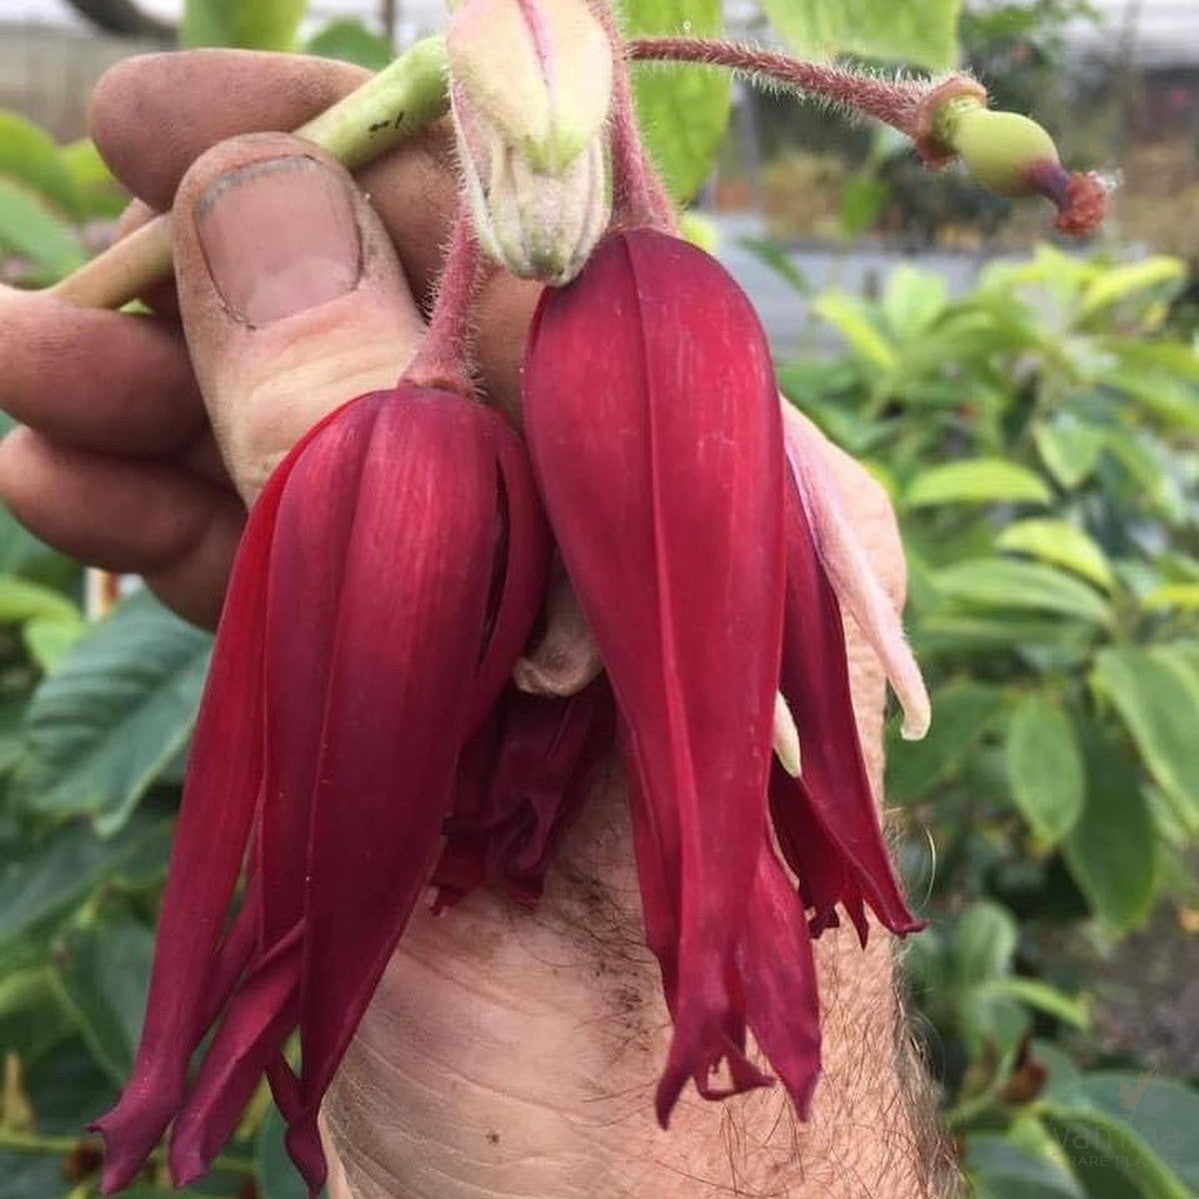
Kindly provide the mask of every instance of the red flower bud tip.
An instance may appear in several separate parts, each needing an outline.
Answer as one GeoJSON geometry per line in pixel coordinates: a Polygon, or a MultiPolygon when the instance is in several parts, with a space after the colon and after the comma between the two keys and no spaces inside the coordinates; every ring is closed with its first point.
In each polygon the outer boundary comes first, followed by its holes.
{"type": "MultiPolygon", "coordinates": [[[[665,234],[640,229],[608,236],[571,286],[544,294],[531,331],[525,364],[524,427],[546,507],[570,579],[614,689],[625,734],[633,828],[648,943],[658,959],[674,1034],[655,1105],[664,1125],[688,1077],[712,1100],[769,1082],[746,1054],[750,1032],[804,1114],[819,1072],[818,1007],[806,904],[816,931],[835,921],[840,903],[865,935],[865,903],[898,932],[916,927],[891,869],[857,738],[838,603],[794,478],[787,475],[777,391],[765,336],[748,300],[719,264],[701,251],[665,234]],[[802,781],[773,761],[772,746],[781,723],[788,764],[796,766],[802,742],[802,781]],[[777,859],[767,823],[770,815],[787,861],[799,875],[799,896],[777,859]]],[[[847,551],[831,533],[832,560],[867,613],[878,596],[866,592],[847,551]]]]}
{"type": "Polygon", "coordinates": [[[288,1146],[315,1195],[324,1180],[324,1164],[315,1123],[318,1106],[433,865],[450,802],[458,753],[498,696],[538,614],[549,549],[526,461],[515,436],[494,413],[453,395],[404,384],[351,402],[312,431],[279,466],[250,515],[232,576],[196,730],[162,911],[144,1029],[131,1081],[114,1109],[96,1123],[109,1151],[103,1187],[117,1190],[133,1179],[171,1120],[170,1169],[179,1186],[203,1174],[230,1136],[264,1072],[289,1123],[288,1146]],[[282,1045],[298,1025],[304,1065],[297,1079],[280,1056],[282,1045]],[[245,861],[248,884],[240,912],[224,938],[222,931],[245,861]],[[187,1064],[211,1024],[217,1030],[189,1089],[187,1064]]]}

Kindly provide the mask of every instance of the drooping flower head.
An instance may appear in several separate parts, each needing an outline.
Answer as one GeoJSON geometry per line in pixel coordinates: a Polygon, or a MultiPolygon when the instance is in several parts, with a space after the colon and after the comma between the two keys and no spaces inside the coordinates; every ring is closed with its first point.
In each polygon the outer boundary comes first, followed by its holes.
{"type": "MultiPolygon", "coordinates": [[[[615,692],[622,721],[647,938],[659,961],[675,1032],[656,1100],[663,1125],[689,1076],[705,1097],[719,1098],[769,1081],[747,1056],[747,1029],[804,1113],[819,1071],[819,1014],[810,936],[834,922],[840,904],[865,936],[864,902],[895,932],[914,928],[887,856],[854,722],[839,605],[800,491],[803,452],[788,456],[767,342],[749,301],[713,258],[665,233],[637,230],[608,236],[572,285],[544,296],[531,330],[526,360],[524,414],[530,452],[560,552],[615,692]],[[771,762],[778,688],[797,720],[805,774],[801,783],[771,762]],[[768,823],[772,815],[785,859],[798,876],[798,895],[775,854],[768,823]]],[[[856,606],[878,625],[877,602],[847,547],[829,535],[825,547],[856,606]]],[[[909,662],[893,628],[873,629],[893,664],[909,662]]]]}
{"type": "Polygon", "coordinates": [[[435,862],[461,745],[482,723],[523,646],[541,603],[549,547],[526,463],[515,436],[495,413],[455,395],[403,384],[349,403],[310,433],[278,468],[251,512],[231,581],[195,737],[163,907],[144,1030],[132,1079],[116,1108],[96,1123],[109,1148],[104,1187],[116,1190],[132,1179],[172,1119],[171,1172],[181,1186],[204,1173],[227,1139],[264,1073],[290,1126],[288,1145],[315,1194],[325,1174],[315,1120],[318,1106],[435,862]],[[297,1078],[281,1055],[284,1041],[298,1027],[303,1065],[297,1078]],[[189,1088],[188,1061],[210,1025],[216,1033],[189,1088]],[[243,869],[247,883],[240,910],[226,932],[227,914],[243,869]]]}

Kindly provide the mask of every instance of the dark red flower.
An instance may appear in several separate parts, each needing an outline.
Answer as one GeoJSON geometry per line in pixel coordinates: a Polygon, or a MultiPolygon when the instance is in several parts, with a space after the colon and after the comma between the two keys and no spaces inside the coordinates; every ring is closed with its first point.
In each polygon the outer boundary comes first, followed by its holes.
{"type": "Polygon", "coordinates": [[[833,923],[840,903],[864,932],[863,901],[897,932],[914,927],[887,857],[854,723],[836,584],[911,697],[917,689],[896,617],[841,519],[834,494],[821,498],[810,517],[803,499],[811,448],[802,438],[785,453],[778,398],[766,340],[749,301],[713,258],[656,231],[610,235],[572,285],[542,297],[526,354],[524,417],[530,453],[561,554],[615,692],[624,728],[634,834],[648,943],[659,960],[675,1033],[656,1100],[663,1125],[689,1076],[704,1096],[714,1099],[770,1081],[747,1057],[747,1028],[804,1113],[819,1071],[819,1029],[815,974],[804,906],[813,907],[812,933],[833,923]],[[771,764],[775,700],[780,685],[796,719],[806,768],[802,783],[771,764]],[[767,793],[783,851],[799,878],[799,896],[776,856],[769,833],[767,793]]]}
{"type": "Polygon", "coordinates": [[[461,747],[486,716],[524,645],[543,595],[549,546],[523,451],[499,416],[451,394],[405,386],[354,400],[311,432],[277,469],[252,511],[235,565],[197,727],[163,905],[145,1025],[132,1079],[115,1109],[96,1123],[107,1143],[106,1191],[128,1184],[173,1119],[170,1171],[180,1185],[204,1173],[231,1133],[264,1072],[290,1125],[287,1144],[315,1194],[324,1180],[324,1162],[315,1126],[318,1106],[435,862],[461,747]],[[280,1054],[284,1040],[299,1027],[303,1066],[297,1079],[280,1054]],[[189,1089],[190,1056],[213,1023],[217,1032],[189,1089]],[[241,909],[226,933],[227,913],[244,867],[247,883],[241,909]]]}

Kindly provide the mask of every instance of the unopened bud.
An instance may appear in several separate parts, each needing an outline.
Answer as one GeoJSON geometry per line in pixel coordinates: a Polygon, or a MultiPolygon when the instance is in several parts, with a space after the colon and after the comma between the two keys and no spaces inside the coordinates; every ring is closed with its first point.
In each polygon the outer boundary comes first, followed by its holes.
{"type": "Polygon", "coordinates": [[[453,15],[447,37],[453,111],[467,187],[481,244],[516,275],[564,284],[576,274],[608,224],[610,200],[605,132],[612,89],[612,50],[604,31],[583,0],[464,0],[453,15]]]}
{"type": "Polygon", "coordinates": [[[968,81],[955,79],[930,96],[917,145],[922,155],[932,166],[958,156],[974,180],[993,193],[1010,198],[1041,194],[1058,207],[1057,229],[1078,236],[1092,231],[1106,214],[1106,189],[1095,175],[1068,172],[1062,165],[1055,143],[1042,127],[1024,115],[987,109],[985,93],[968,81]]]}

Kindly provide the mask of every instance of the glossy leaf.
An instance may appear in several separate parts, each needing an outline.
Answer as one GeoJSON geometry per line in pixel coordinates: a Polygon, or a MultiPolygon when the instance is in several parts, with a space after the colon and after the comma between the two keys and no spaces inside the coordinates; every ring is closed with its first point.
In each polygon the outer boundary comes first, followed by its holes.
{"type": "Polygon", "coordinates": [[[1106,602],[1094,589],[1070,575],[1045,565],[1000,559],[981,558],[966,560],[936,572],[933,577],[934,585],[943,597],[978,608],[1040,610],[1105,624],[1111,621],[1111,612],[1106,602]]]}
{"type": "Polygon", "coordinates": [[[977,459],[930,467],[912,479],[903,495],[903,506],[909,508],[943,504],[962,503],[1022,502],[1048,504],[1052,498],[1051,491],[1040,477],[1026,468],[1002,459],[977,459]]]}
{"type": "Polygon", "coordinates": [[[103,835],[120,828],[161,769],[177,754],[191,732],[212,638],[175,617],[145,591],[123,602],[113,615],[90,631],[43,682],[30,702],[26,722],[28,753],[19,774],[20,798],[29,810],[60,815],[89,814],[103,835]]]}
{"type": "Polygon", "coordinates": [[[1056,845],[1072,828],[1081,814],[1085,791],[1084,767],[1072,724],[1066,711],[1049,696],[1030,695],[1018,705],[1009,724],[1006,743],[1006,758],[1013,799],[1040,842],[1046,846],[1056,845]]]}
{"type": "Polygon", "coordinates": [[[74,1015],[79,1031],[95,1059],[119,1086],[125,1084],[132,1068],[134,1051],[140,1032],[155,938],[150,928],[129,922],[114,924],[102,922],[83,930],[74,930],[56,949],[53,968],[57,990],[66,1008],[74,1015]]]}
{"type": "Polygon", "coordinates": [[[1016,522],[1005,528],[996,540],[997,548],[1035,558],[1050,565],[1062,567],[1105,589],[1110,589],[1114,580],[1111,565],[1104,551],[1091,537],[1076,526],[1064,520],[1049,518],[1034,518],[1016,522]]]}
{"type": "Polygon", "coordinates": [[[1192,832],[1199,831],[1199,755],[1196,751],[1196,732],[1199,728],[1199,699],[1185,669],[1174,662],[1167,646],[1148,651],[1131,645],[1105,649],[1097,657],[1093,678],[1094,685],[1115,707],[1135,741],[1150,772],[1177,809],[1179,817],[1192,832]]]}
{"type": "MultiPolygon", "coordinates": [[[[692,198],[709,176],[726,130],[730,108],[730,80],[727,73],[692,66],[639,64],[633,70],[634,97],[642,130],[651,155],[662,171],[669,193],[680,204],[692,198]]],[[[620,0],[625,16],[622,27],[628,36],[678,35],[717,36],[723,27],[720,0],[620,0]]]]}
{"type": "Polygon", "coordinates": [[[998,1134],[981,1134],[970,1137],[967,1144],[965,1164],[967,1176],[973,1189],[974,1199],[1061,1199],[1087,1199],[1078,1182],[1053,1162],[1018,1146],[998,1134]]]}
{"type": "Polygon", "coordinates": [[[782,0],[763,0],[762,7],[774,26],[795,50],[805,55],[832,56],[846,54],[896,61],[937,69],[953,67],[958,59],[957,25],[961,6],[960,0],[911,0],[900,5],[886,0],[782,0]]]}
{"type": "Polygon", "coordinates": [[[1157,847],[1152,818],[1139,786],[1138,775],[1120,751],[1098,728],[1088,727],[1080,739],[1087,776],[1087,792],[1082,814],[1063,842],[1063,852],[1071,874],[1095,912],[1116,929],[1128,929],[1140,925],[1148,914],[1153,900],[1157,870],[1157,847]]]}

